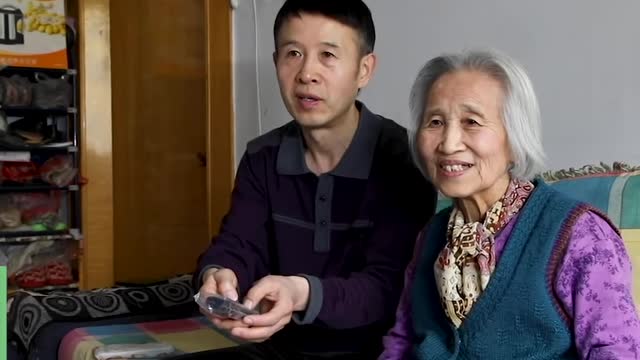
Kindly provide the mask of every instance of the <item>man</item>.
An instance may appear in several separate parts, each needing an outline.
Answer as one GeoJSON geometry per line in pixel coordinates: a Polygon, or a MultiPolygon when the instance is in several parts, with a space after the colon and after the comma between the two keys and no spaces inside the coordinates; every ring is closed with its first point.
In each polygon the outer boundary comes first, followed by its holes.
{"type": "Polygon", "coordinates": [[[370,11],[361,0],[287,0],[279,12],[274,25],[275,51],[273,55],[282,98],[293,121],[250,142],[239,166],[230,210],[223,222],[220,233],[199,260],[197,286],[201,293],[214,293],[242,301],[247,307],[260,309],[262,313],[239,320],[211,318],[216,326],[230,331],[231,336],[251,344],[207,353],[203,358],[220,359],[258,359],[375,358],[381,350],[381,338],[392,323],[402,285],[403,271],[411,256],[416,235],[434,212],[436,193],[412,164],[405,129],[390,120],[374,114],[355,98],[367,84],[375,71],[376,59],[374,53],[375,31],[370,11]]]}

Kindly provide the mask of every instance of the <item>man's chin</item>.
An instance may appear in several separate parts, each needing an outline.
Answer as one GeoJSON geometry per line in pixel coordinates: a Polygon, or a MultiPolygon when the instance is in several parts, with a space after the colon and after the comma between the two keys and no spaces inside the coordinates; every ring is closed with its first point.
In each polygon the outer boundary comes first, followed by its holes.
{"type": "Polygon", "coordinates": [[[325,117],[317,116],[300,116],[296,118],[296,122],[301,126],[309,130],[325,128],[331,121],[325,117]]]}

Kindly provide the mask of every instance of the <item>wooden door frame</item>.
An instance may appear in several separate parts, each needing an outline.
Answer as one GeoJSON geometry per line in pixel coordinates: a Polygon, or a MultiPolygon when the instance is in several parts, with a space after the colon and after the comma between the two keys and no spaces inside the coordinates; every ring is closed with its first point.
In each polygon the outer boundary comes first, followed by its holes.
{"type": "MultiPolygon", "coordinates": [[[[89,181],[82,189],[82,216],[84,237],[80,265],[80,287],[86,289],[111,286],[114,282],[113,143],[112,131],[110,35],[109,0],[79,0],[78,5],[79,57],[81,136],[80,152],[82,161],[80,174],[89,181]]],[[[209,235],[212,236],[218,232],[220,221],[229,208],[234,175],[234,121],[233,98],[232,27],[232,11],[228,0],[203,0],[205,4],[207,73],[207,180],[209,227],[209,235]]]]}
{"type": "Polygon", "coordinates": [[[234,147],[234,118],[233,89],[232,23],[232,11],[229,0],[205,0],[206,49],[207,59],[207,160],[207,182],[209,225],[209,238],[217,234],[222,218],[229,210],[235,170],[234,147]]]}
{"type": "Polygon", "coordinates": [[[81,175],[89,181],[82,189],[82,226],[83,236],[80,263],[80,288],[87,289],[111,286],[114,282],[113,237],[113,176],[112,143],[111,88],[111,74],[109,0],[78,0],[78,9],[80,102],[81,140],[80,148],[81,164],[81,175]]]}

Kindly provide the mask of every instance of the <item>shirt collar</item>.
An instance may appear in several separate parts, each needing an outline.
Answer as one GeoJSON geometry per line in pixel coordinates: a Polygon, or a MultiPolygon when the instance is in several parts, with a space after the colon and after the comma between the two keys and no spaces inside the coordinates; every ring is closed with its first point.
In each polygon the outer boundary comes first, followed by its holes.
{"type": "MultiPolygon", "coordinates": [[[[378,138],[382,125],[382,119],[368,110],[365,105],[360,102],[355,102],[360,111],[360,120],[353,138],[342,158],[334,170],[329,173],[338,176],[359,179],[368,179],[378,138]]],[[[304,153],[305,149],[303,136],[299,125],[294,122],[295,126],[290,127],[285,132],[277,156],[277,170],[280,175],[301,175],[310,172],[306,164],[304,153]]]]}

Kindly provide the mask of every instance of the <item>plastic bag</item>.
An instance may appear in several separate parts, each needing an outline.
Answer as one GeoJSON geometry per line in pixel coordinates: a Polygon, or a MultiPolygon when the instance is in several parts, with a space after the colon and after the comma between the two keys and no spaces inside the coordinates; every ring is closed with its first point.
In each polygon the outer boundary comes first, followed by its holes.
{"type": "Polygon", "coordinates": [[[16,285],[21,288],[28,289],[38,288],[46,286],[61,286],[68,285],[74,282],[74,273],[71,263],[77,256],[77,243],[72,240],[60,240],[52,241],[35,242],[27,245],[10,246],[7,252],[8,258],[7,266],[9,282],[12,285],[16,285]]]}
{"type": "Polygon", "coordinates": [[[72,89],[71,84],[64,78],[51,78],[42,73],[36,73],[36,82],[33,86],[33,96],[32,105],[36,107],[45,109],[60,108],[67,108],[71,105],[72,89]]]}
{"type": "Polygon", "coordinates": [[[19,245],[9,246],[6,254],[8,258],[7,267],[7,273],[10,278],[15,277],[30,270],[39,269],[39,271],[46,271],[46,267],[53,264],[69,262],[77,257],[77,240],[61,240],[55,240],[37,241],[26,245],[19,245]]]}
{"type": "Polygon", "coordinates": [[[31,183],[38,175],[37,167],[35,163],[31,162],[0,162],[1,172],[1,176],[2,182],[27,183],[31,183]]]}
{"type": "Polygon", "coordinates": [[[10,194],[0,194],[0,229],[7,229],[19,227],[22,223],[21,220],[21,214],[20,210],[17,205],[13,200],[13,196],[10,194]]]}
{"type": "Polygon", "coordinates": [[[33,84],[26,78],[18,75],[14,75],[9,78],[5,77],[0,77],[0,104],[7,106],[30,106],[32,101],[33,84]]]}
{"type": "Polygon", "coordinates": [[[44,163],[43,163],[39,169],[40,177],[44,182],[61,187],[70,185],[73,181],[77,173],[77,169],[73,167],[73,161],[71,155],[57,155],[50,158],[44,163]]]}
{"type": "Polygon", "coordinates": [[[61,194],[57,191],[53,191],[49,193],[35,193],[13,194],[13,200],[21,212],[21,219],[23,223],[31,226],[33,231],[56,230],[64,230],[68,227],[59,214],[61,202],[61,194]]]}

